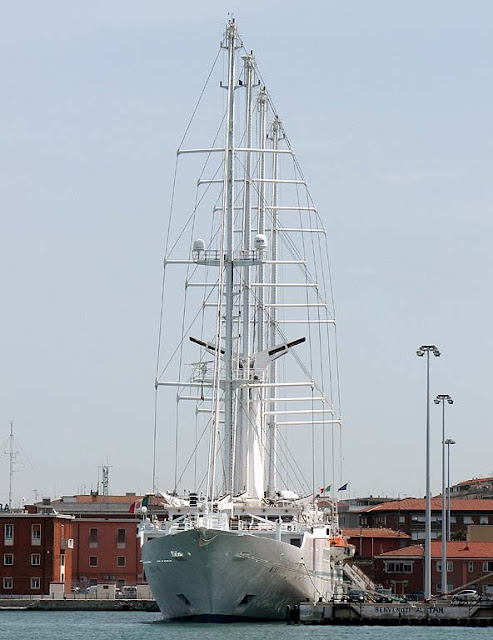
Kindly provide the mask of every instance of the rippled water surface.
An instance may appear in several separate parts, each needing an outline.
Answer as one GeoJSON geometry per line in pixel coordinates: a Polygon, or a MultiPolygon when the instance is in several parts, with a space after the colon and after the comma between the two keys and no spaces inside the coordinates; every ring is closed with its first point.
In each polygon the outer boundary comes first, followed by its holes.
{"type": "Polygon", "coordinates": [[[203,624],[193,623],[163,623],[160,614],[136,612],[54,612],[0,611],[0,640],[151,640],[159,638],[165,640],[300,640],[308,639],[367,640],[469,640],[490,640],[493,636],[493,628],[478,629],[474,628],[372,627],[289,626],[284,623],[203,624]]]}

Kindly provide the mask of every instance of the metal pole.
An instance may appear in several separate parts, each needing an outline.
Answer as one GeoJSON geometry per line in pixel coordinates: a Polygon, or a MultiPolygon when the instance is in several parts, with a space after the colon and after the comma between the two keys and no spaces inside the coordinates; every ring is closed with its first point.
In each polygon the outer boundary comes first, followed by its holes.
{"type": "Polygon", "coordinates": [[[431,585],[431,502],[430,479],[430,352],[437,357],[441,355],[438,349],[435,345],[423,345],[415,352],[420,358],[426,354],[427,361],[426,368],[426,465],[426,503],[425,526],[425,559],[424,586],[425,598],[429,598],[432,594],[431,585]]]}
{"type": "Polygon", "coordinates": [[[447,444],[447,541],[450,541],[450,533],[451,535],[450,528],[450,441],[447,444]]]}
{"type": "Polygon", "coordinates": [[[224,355],[225,383],[225,415],[226,479],[226,493],[232,493],[234,481],[234,464],[235,426],[233,411],[234,406],[233,391],[233,296],[234,274],[233,251],[234,223],[234,105],[235,71],[236,28],[233,19],[229,21],[227,32],[228,48],[228,79],[227,132],[225,158],[225,188],[226,196],[225,219],[225,301],[226,305],[225,316],[225,351],[224,355]]]}
{"type": "MultiPolygon", "coordinates": [[[[275,208],[278,204],[278,186],[277,182],[279,174],[278,154],[273,154],[273,169],[272,174],[273,178],[272,199],[271,254],[273,263],[271,267],[271,272],[270,279],[272,283],[277,284],[278,278],[278,270],[276,262],[278,259],[278,228],[277,211],[275,208]]],[[[274,499],[276,491],[277,433],[276,416],[271,416],[269,423],[269,458],[268,481],[269,496],[274,499]]],[[[270,316],[269,347],[273,347],[276,343],[277,329],[277,314],[278,290],[275,285],[271,290],[270,303],[271,301],[270,316]]],[[[280,120],[276,117],[273,122],[272,147],[275,151],[279,148],[280,125],[280,120]]],[[[277,363],[275,360],[271,363],[270,376],[270,382],[275,384],[277,381],[277,363]]],[[[275,386],[270,389],[270,398],[275,397],[276,393],[275,386]]],[[[271,408],[276,410],[276,406],[272,403],[271,408]]]]}
{"type": "Polygon", "coordinates": [[[9,449],[9,492],[8,505],[11,510],[13,506],[12,503],[12,490],[13,484],[14,462],[14,457],[15,455],[13,449],[13,420],[10,423],[9,449]]]}
{"type": "Polygon", "coordinates": [[[441,554],[442,558],[441,577],[441,592],[442,596],[446,596],[447,592],[447,515],[446,492],[446,477],[445,454],[445,447],[449,441],[445,439],[445,403],[453,404],[452,398],[447,394],[438,394],[434,401],[436,405],[442,403],[442,529],[441,554]]]}
{"type": "Polygon", "coordinates": [[[447,473],[448,477],[447,482],[447,541],[451,541],[451,518],[450,483],[450,445],[456,444],[456,442],[450,438],[444,441],[447,446],[447,473]]]}
{"type": "Polygon", "coordinates": [[[426,350],[427,361],[426,370],[427,368],[426,387],[426,490],[425,536],[425,598],[427,599],[432,595],[431,584],[431,507],[430,484],[430,351],[426,350]]]}
{"type": "Polygon", "coordinates": [[[447,550],[446,527],[446,499],[445,490],[446,486],[445,484],[446,480],[445,475],[445,399],[442,399],[442,563],[441,586],[442,584],[441,592],[444,597],[447,593],[447,550]]]}

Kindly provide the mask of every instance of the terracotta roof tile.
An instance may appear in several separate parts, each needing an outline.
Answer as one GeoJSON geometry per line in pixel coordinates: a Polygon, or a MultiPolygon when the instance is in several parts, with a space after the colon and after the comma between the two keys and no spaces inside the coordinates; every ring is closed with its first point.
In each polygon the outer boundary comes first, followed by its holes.
{"type": "MultiPolygon", "coordinates": [[[[493,559],[493,542],[476,542],[452,541],[447,543],[447,558],[450,559],[456,558],[461,559],[493,559]]],[[[424,549],[423,545],[415,545],[378,555],[379,558],[397,557],[408,558],[421,558],[424,554],[424,549]]],[[[431,558],[440,559],[442,552],[440,540],[431,542],[431,558]]]]}
{"type": "Polygon", "coordinates": [[[476,478],[460,482],[452,486],[455,487],[460,487],[464,485],[475,485],[477,486],[482,484],[485,483],[493,481],[493,477],[485,477],[481,478],[476,478]]]}
{"type": "MultiPolygon", "coordinates": [[[[425,511],[426,506],[426,502],[425,498],[405,498],[405,499],[388,502],[360,510],[359,513],[366,513],[396,511],[425,511]]],[[[451,498],[450,503],[451,511],[468,511],[472,512],[485,511],[489,511],[493,512],[493,499],[478,499],[456,498],[451,498]]],[[[442,507],[442,498],[431,498],[431,508],[435,511],[441,511],[442,507]]]]}

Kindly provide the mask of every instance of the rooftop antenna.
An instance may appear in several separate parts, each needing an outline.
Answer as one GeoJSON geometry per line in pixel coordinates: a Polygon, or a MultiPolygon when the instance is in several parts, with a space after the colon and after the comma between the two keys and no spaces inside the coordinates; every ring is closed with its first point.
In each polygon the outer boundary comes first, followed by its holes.
{"type": "Polygon", "coordinates": [[[105,496],[109,496],[109,471],[111,467],[107,464],[100,467],[101,471],[101,495],[105,496]]]}
{"type": "Polygon", "coordinates": [[[8,500],[9,508],[12,508],[12,493],[14,468],[16,460],[17,451],[14,451],[13,421],[11,421],[10,424],[9,447],[9,451],[4,453],[9,456],[9,493],[8,500]]]}

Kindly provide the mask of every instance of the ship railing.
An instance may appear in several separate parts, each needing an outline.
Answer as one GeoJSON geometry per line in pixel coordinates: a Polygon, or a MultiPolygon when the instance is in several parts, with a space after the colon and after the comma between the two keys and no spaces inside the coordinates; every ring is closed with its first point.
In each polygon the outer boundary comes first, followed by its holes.
{"type": "Polygon", "coordinates": [[[209,264],[211,263],[215,264],[219,264],[221,260],[221,251],[214,249],[201,249],[199,250],[194,250],[192,253],[192,258],[194,262],[205,264],[209,264]]]}
{"type": "Polygon", "coordinates": [[[213,368],[214,364],[211,362],[202,362],[194,365],[191,375],[191,381],[194,382],[205,383],[209,383],[209,384],[213,382],[213,368]]]}
{"type": "Polygon", "coordinates": [[[225,531],[230,529],[228,516],[225,512],[220,512],[207,515],[202,520],[204,525],[208,528],[223,530],[225,531]]]}
{"type": "Polygon", "coordinates": [[[265,369],[258,369],[243,367],[238,367],[235,372],[235,378],[240,381],[244,380],[255,381],[263,381],[265,377],[265,369]]]}
{"type": "MultiPolygon", "coordinates": [[[[241,520],[239,521],[232,521],[230,526],[233,531],[273,531],[277,529],[279,523],[274,521],[260,521],[256,520],[250,521],[241,520]]],[[[282,533],[291,532],[297,532],[299,529],[297,522],[282,522],[280,527],[282,533]]]]}

